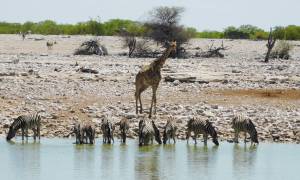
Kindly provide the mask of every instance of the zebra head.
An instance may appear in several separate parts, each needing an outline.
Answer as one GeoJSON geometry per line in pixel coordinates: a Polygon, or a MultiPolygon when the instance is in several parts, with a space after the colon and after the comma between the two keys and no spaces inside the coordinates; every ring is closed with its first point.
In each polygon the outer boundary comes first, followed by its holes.
{"type": "Polygon", "coordinates": [[[139,134],[139,145],[141,146],[143,143],[143,138],[144,134],[143,133],[143,129],[145,126],[145,120],[143,119],[139,121],[139,126],[138,124],[139,128],[139,132],[138,130],[139,134]]]}
{"type": "Polygon", "coordinates": [[[167,140],[168,140],[167,131],[165,128],[163,135],[163,144],[166,144],[167,140]]]}
{"type": "Polygon", "coordinates": [[[125,119],[122,119],[119,123],[121,135],[122,141],[124,144],[126,141],[126,134],[129,128],[129,125],[127,119],[123,118],[125,119]]]}
{"type": "Polygon", "coordinates": [[[6,140],[9,141],[16,135],[16,130],[11,126],[10,125],[9,131],[7,135],[6,140]]]}
{"type": "Polygon", "coordinates": [[[21,124],[20,120],[19,122],[19,117],[15,119],[14,120],[10,127],[9,126],[9,131],[7,135],[6,140],[9,141],[14,137],[15,137],[17,130],[21,127],[19,127],[21,124]]]}
{"type": "Polygon", "coordinates": [[[95,142],[95,128],[91,125],[88,126],[86,132],[87,130],[87,135],[90,141],[90,144],[94,144],[95,142]]]}
{"type": "Polygon", "coordinates": [[[76,143],[82,144],[83,140],[83,136],[82,135],[80,123],[77,123],[73,128],[73,132],[75,135],[76,139],[76,143]]]}
{"type": "Polygon", "coordinates": [[[217,133],[217,132],[214,127],[213,127],[211,122],[208,120],[206,122],[207,126],[207,130],[208,129],[210,134],[212,138],[213,143],[218,146],[219,146],[218,138],[217,133]]]}
{"type": "Polygon", "coordinates": [[[111,143],[111,139],[113,138],[113,132],[114,128],[111,122],[106,118],[105,118],[101,120],[103,121],[102,122],[101,129],[102,129],[104,138],[106,138],[108,141],[108,143],[111,143]]]}
{"type": "Polygon", "coordinates": [[[153,120],[152,119],[152,125],[154,130],[155,136],[155,140],[158,142],[156,143],[162,144],[161,138],[159,130],[155,124],[153,120]]]}

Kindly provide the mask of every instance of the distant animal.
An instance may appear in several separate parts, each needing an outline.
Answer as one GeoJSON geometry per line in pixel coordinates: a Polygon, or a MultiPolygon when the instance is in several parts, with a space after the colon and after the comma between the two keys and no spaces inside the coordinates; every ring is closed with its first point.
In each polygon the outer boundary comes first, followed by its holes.
{"type": "Polygon", "coordinates": [[[129,130],[129,124],[128,119],[124,118],[119,122],[119,124],[120,130],[122,143],[126,143],[126,137],[129,130]]]}
{"type": "Polygon", "coordinates": [[[176,136],[176,132],[177,128],[176,124],[175,119],[173,116],[169,116],[167,122],[164,128],[163,137],[163,143],[166,144],[169,139],[169,143],[170,143],[170,139],[172,138],[174,142],[175,143],[176,143],[176,139],[175,141],[176,136]]]}
{"type": "Polygon", "coordinates": [[[9,128],[9,131],[6,138],[9,142],[16,134],[19,129],[21,129],[22,133],[22,140],[24,140],[24,136],[26,136],[27,141],[28,139],[28,130],[30,129],[32,130],[34,134],[33,137],[35,141],[36,139],[37,135],[40,141],[41,118],[41,117],[37,112],[36,114],[28,115],[22,115],[16,118],[13,122],[9,128]]]}
{"type": "Polygon", "coordinates": [[[160,133],[153,120],[149,120],[143,119],[139,121],[139,144],[140,146],[144,145],[148,145],[151,140],[151,144],[153,144],[153,137],[154,137],[158,144],[162,144],[161,139],[160,133]]]}
{"type": "Polygon", "coordinates": [[[95,126],[90,123],[78,123],[74,125],[73,133],[75,133],[76,139],[76,144],[94,144],[95,142],[95,126]]]}
{"type": "Polygon", "coordinates": [[[114,144],[114,139],[113,135],[114,131],[114,127],[112,123],[113,122],[111,122],[105,117],[106,118],[102,119],[101,128],[103,135],[103,143],[109,143],[109,145],[112,141],[114,144]]]}
{"type": "Polygon", "coordinates": [[[156,93],[160,82],[162,77],[161,74],[161,70],[166,60],[169,56],[172,51],[176,51],[176,41],[172,41],[169,46],[164,52],[161,57],[160,57],[153,61],[150,65],[146,66],[143,67],[137,74],[135,80],[135,89],[136,87],[135,94],[136,110],[136,114],[140,113],[141,115],[143,111],[141,99],[141,93],[151,86],[152,88],[152,96],[151,105],[149,113],[149,118],[151,118],[152,114],[152,108],[154,105],[154,114],[156,114],[156,93]],[[140,106],[138,106],[138,101],[139,103],[140,106]]]}
{"type": "Polygon", "coordinates": [[[76,123],[73,128],[72,134],[73,133],[75,133],[76,141],[75,143],[78,144],[83,144],[83,141],[81,135],[82,137],[81,132],[81,127],[80,123],[76,123]]]}
{"type": "Polygon", "coordinates": [[[46,45],[48,49],[49,50],[53,48],[54,44],[58,44],[57,43],[56,41],[48,41],[47,40],[46,45]]]}
{"type": "Polygon", "coordinates": [[[212,139],[213,143],[218,146],[219,144],[218,139],[217,132],[210,121],[208,120],[200,119],[200,117],[193,117],[188,121],[187,128],[187,135],[186,133],[187,144],[189,141],[189,137],[191,136],[191,132],[194,132],[194,140],[196,145],[197,143],[197,141],[196,141],[198,134],[203,134],[204,141],[204,145],[207,145],[208,134],[209,135],[213,138],[212,139]]]}
{"type": "Polygon", "coordinates": [[[29,33],[27,32],[21,32],[19,33],[22,37],[23,42],[24,41],[26,37],[26,35],[29,33]]]}
{"type": "Polygon", "coordinates": [[[254,143],[259,143],[258,141],[258,137],[257,132],[255,126],[251,120],[242,115],[235,115],[232,120],[232,127],[234,130],[235,135],[234,138],[234,142],[237,143],[238,143],[239,134],[240,132],[244,132],[245,140],[244,138],[244,143],[248,142],[246,141],[247,137],[247,132],[250,136],[251,141],[251,145],[254,143]]]}

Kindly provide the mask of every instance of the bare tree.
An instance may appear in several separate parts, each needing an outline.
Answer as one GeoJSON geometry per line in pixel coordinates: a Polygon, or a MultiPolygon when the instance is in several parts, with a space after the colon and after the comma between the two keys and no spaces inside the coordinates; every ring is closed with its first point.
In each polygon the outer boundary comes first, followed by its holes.
{"type": "Polygon", "coordinates": [[[213,43],[209,46],[207,51],[201,52],[197,52],[195,56],[198,57],[208,58],[215,57],[223,58],[224,56],[225,55],[220,52],[220,51],[224,51],[229,49],[229,47],[225,46],[224,47],[223,40],[221,46],[217,47],[214,46],[214,43],[213,43]]]}
{"type": "Polygon", "coordinates": [[[269,61],[270,55],[273,48],[275,44],[276,40],[275,36],[274,38],[273,35],[272,29],[271,27],[270,32],[268,37],[268,41],[266,45],[268,49],[267,52],[267,53],[265,57],[265,62],[268,63],[269,61]]]}
{"type": "Polygon", "coordinates": [[[130,33],[125,29],[121,29],[119,35],[120,33],[121,38],[122,36],[123,38],[124,47],[128,47],[128,56],[131,57],[136,48],[136,44],[137,40],[136,39],[136,35],[132,33],[130,33]]]}
{"type": "Polygon", "coordinates": [[[182,44],[186,43],[191,38],[183,26],[179,24],[181,18],[181,14],[185,11],[182,7],[158,7],[153,10],[149,13],[150,19],[145,24],[146,30],[147,28],[146,36],[151,38],[158,43],[162,44],[164,47],[168,47],[168,43],[172,41],[176,41],[177,43],[177,48],[175,54],[171,54],[171,56],[181,57],[179,56],[186,51],[183,49],[182,44]]]}

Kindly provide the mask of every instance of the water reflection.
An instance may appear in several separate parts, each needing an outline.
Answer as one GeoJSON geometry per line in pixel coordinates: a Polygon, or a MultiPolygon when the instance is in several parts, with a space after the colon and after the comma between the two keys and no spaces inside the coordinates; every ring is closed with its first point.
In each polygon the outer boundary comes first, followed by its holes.
{"type": "Polygon", "coordinates": [[[217,151],[218,153],[218,146],[211,146],[191,145],[187,144],[189,145],[186,145],[187,149],[187,162],[188,173],[192,175],[192,177],[196,177],[200,175],[201,175],[201,177],[205,179],[212,174],[214,174],[214,167],[216,163],[218,156],[217,151]]]}
{"type": "Polygon", "coordinates": [[[10,169],[14,171],[12,172],[6,172],[13,176],[13,179],[17,179],[22,176],[22,179],[32,179],[30,180],[40,179],[40,143],[38,142],[29,142],[23,141],[21,142],[8,142],[11,147],[9,150],[9,160],[10,166],[14,167],[16,169],[10,169]]]}
{"type": "Polygon", "coordinates": [[[247,177],[251,177],[252,174],[254,169],[255,169],[256,159],[257,146],[248,146],[245,144],[241,145],[237,144],[234,144],[233,153],[232,163],[233,165],[233,173],[235,178],[236,176],[239,180],[240,179],[247,177]]]}
{"type": "Polygon", "coordinates": [[[95,176],[95,146],[86,144],[87,145],[73,145],[74,147],[74,151],[72,161],[73,159],[74,174],[74,178],[78,177],[85,178],[94,178],[95,176]]]}
{"type": "Polygon", "coordinates": [[[215,146],[210,142],[207,147],[200,143],[196,146],[192,144],[188,145],[182,141],[177,142],[176,145],[158,145],[139,147],[136,141],[129,141],[127,145],[116,144],[110,145],[97,144],[93,146],[89,145],[72,145],[73,140],[59,139],[43,139],[42,143],[35,143],[7,142],[3,139],[0,139],[0,167],[1,171],[0,176],[0,180],[16,180],[20,179],[25,180],[44,180],[65,179],[63,180],[84,179],[94,180],[103,179],[193,179],[253,179],[257,180],[264,179],[297,179],[299,166],[300,156],[299,154],[300,146],[293,144],[261,144],[257,147],[222,143],[219,147],[215,146]]]}
{"type": "Polygon", "coordinates": [[[135,179],[152,179],[154,180],[159,179],[159,167],[160,169],[159,162],[159,156],[160,146],[156,145],[152,146],[147,146],[139,147],[138,146],[137,151],[135,154],[135,179]]]}
{"type": "MultiPolygon", "coordinates": [[[[109,178],[110,179],[114,179],[114,178],[117,174],[118,173],[117,169],[113,168],[115,167],[115,159],[119,158],[117,157],[115,157],[114,154],[114,145],[112,144],[102,144],[100,148],[101,152],[100,157],[101,155],[100,162],[101,163],[100,166],[101,178],[99,179],[105,179],[109,178]]],[[[117,168],[117,165],[116,166],[117,168]]]]}

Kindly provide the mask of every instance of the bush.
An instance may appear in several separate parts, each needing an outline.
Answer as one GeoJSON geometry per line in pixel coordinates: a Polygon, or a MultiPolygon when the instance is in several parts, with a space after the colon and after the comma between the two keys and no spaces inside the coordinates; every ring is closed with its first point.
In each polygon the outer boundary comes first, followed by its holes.
{"type": "Polygon", "coordinates": [[[202,32],[198,32],[197,34],[197,38],[204,38],[215,39],[219,39],[224,38],[224,34],[223,32],[213,31],[204,31],[202,32]]]}
{"type": "Polygon", "coordinates": [[[288,42],[283,40],[278,42],[277,42],[276,46],[274,48],[271,53],[271,58],[290,59],[288,58],[290,58],[290,54],[289,53],[291,49],[292,51],[293,46],[288,42]]]}
{"type": "Polygon", "coordinates": [[[80,47],[75,51],[74,55],[93,55],[93,54],[102,56],[103,55],[108,55],[108,52],[105,46],[101,45],[100,44],[97,40],[89,40],[84,42],[83,42],[80,47]]]}
{"type": "Polygon", "coordinates": [[[244,32],[240,30],[239,29],[232,26],[229,27],[224,30],[224,36],[225,38],[234,39],[248,39],[250,38],[250,34],[249,34],[246,32],[244,32]]]}
{"type": "Polygon", "coordinates": [[[253,34],[255,35],[251,35],[250,38],[250,39],[257,40],[264,40],[268,39],[268,32],[262,31],[258,31],[253,34]]]}

